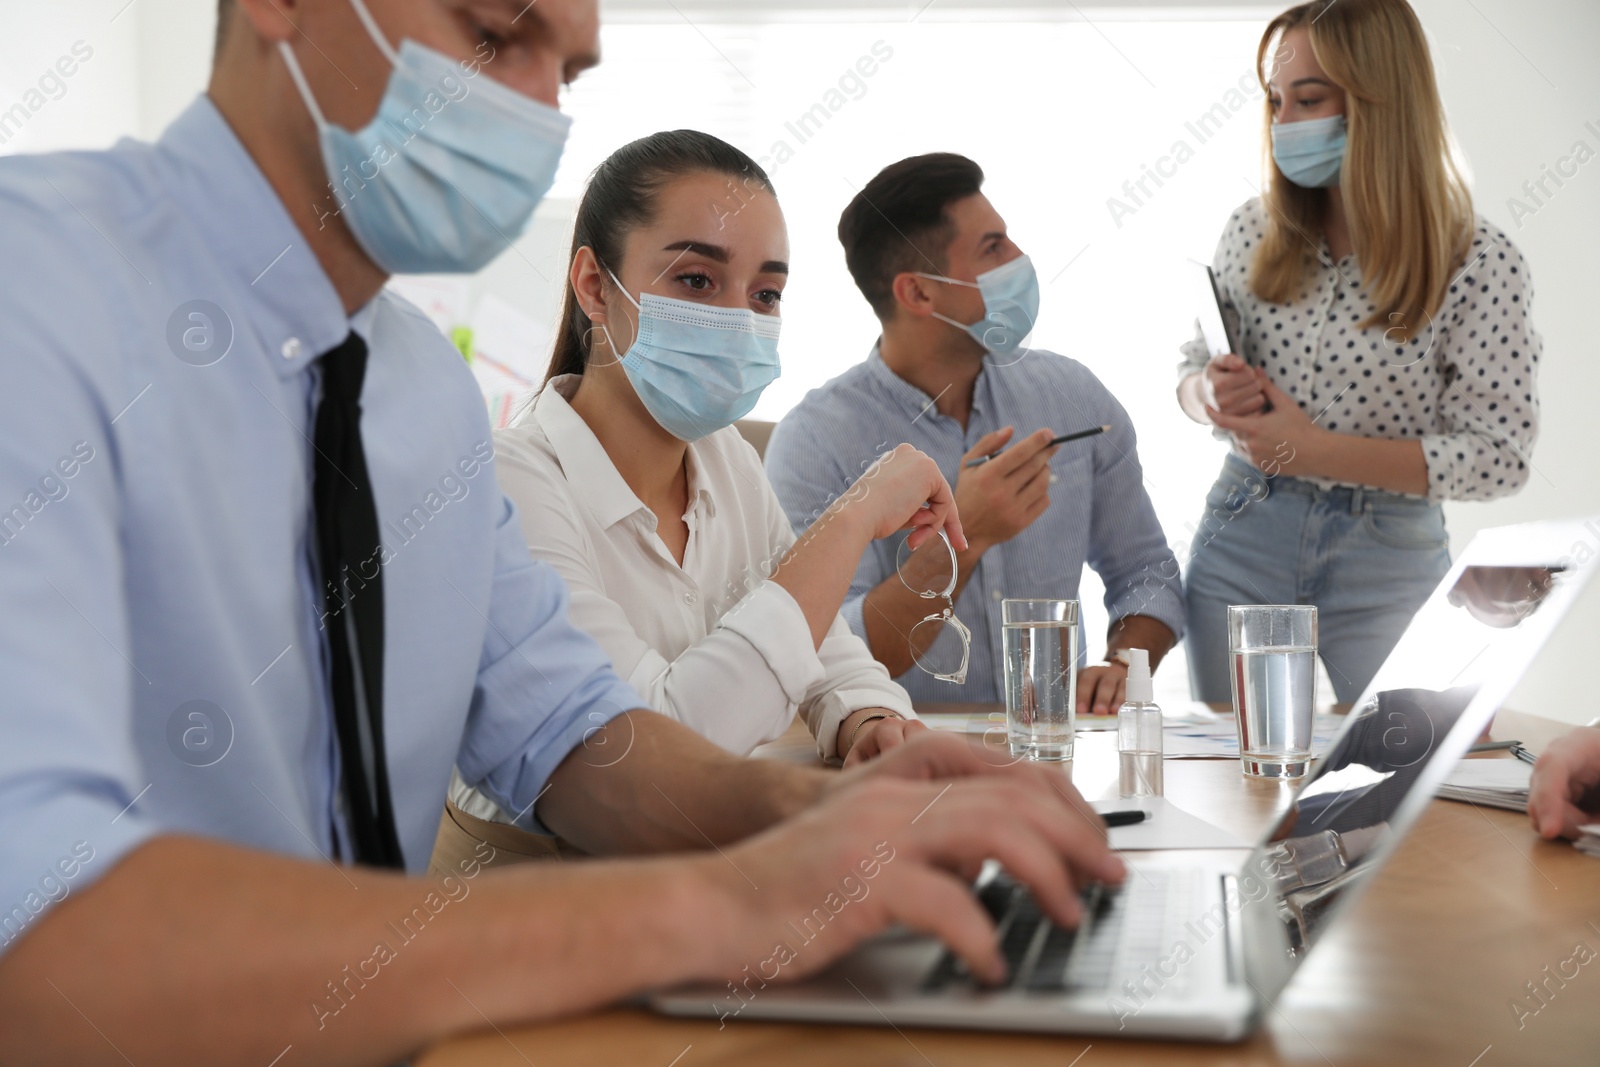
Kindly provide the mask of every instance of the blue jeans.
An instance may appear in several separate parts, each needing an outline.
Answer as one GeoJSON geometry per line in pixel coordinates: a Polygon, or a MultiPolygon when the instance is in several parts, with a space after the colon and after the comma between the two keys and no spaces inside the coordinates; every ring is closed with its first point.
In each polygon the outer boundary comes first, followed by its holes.
{"type": "Polygon", "coordinates": [[[1194,538],[1187,575],[1187,646],[1192,691],[1197,699],[1222,703],[1231,701],[1227,606],[1241,604],[1310,604],[1318,607],[1319,650],[1339,702],[1353,702],[1360,696],[1415,614],[1451,566],[1442,508],[1423,499],[1366,488],[1321,489],[1300,479],[1282,475],[1271,478],[1231,453],[1206,499],[1206,512],[1194,538]]]}

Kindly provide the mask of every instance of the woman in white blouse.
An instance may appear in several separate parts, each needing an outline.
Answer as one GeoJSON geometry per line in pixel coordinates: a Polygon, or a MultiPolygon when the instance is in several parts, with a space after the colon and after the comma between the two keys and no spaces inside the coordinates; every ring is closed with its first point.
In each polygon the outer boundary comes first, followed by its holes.
{"type": "MultiPolygon", "coordinates": [[[[625,145],[597,168],[578,208],[566,295],[549,379],[529,409],[496,439],[498,478],[516,506],[532,554],[556,567],[569,587],[571,619],[596,638],[648,705],[741,755],[783,733],[799,711],[824,757],[856,763],[900,743],[917,722],[909,699],[838,615],[850,579],[870,541],[913,526],[918,544],[944,530],[952,544],[964,546],[949,487],[931,460],[906,445],[884,456],[797,542],[755,452],[733,426],[778,372],[776,343],[788,255],[786,228],[768,178],[748,156],[709,134],[675,130],[625,145]]],[[[457,780],[451,799],[474,817],[507,820],[457,780]]]]}
{"type": "Polygon", "coordinates": [[[1526,483],[1538,422],[1535,376],[1541,345],[1530,319],[1527,264],[1505,234],[1475,213],[1456,165],[1423,30],[1405,0],[1319,0],[1290,8],[1269,23],[1258,50],[1272,149],[1263,193],[1234,212],[1222,234],[1213,265],[1242,350],[1209,360],[1200,340],[1187,344],[1178,399],[1185,412],[1234,443],[1196,534],[1187,576],[1191,677],[1196,697],[1229,700],[1226,609],[1229,604],[1308,603],[1319,607],[1320,649],[1339,701],[1356,700],[1450,563],[1442,500],[1486,500],[1515,492],[1526,483]]]}

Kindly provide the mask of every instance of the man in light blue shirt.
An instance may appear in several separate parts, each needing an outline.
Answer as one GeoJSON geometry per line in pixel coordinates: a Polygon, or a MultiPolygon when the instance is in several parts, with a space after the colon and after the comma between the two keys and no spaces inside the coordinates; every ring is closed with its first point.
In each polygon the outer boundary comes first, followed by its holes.
{"type": "Polygon", "coordinates": [[[929,736],[847,776],[733,757],[640,704],[592,641],[569,625],[560,580],[528,557],[513,509],[496,487],[484,405],[461,358],[415,309],[380,290],[395,262],[473,270],[486,228],[503,244],[523,228],[559,157],[557,87],[596,60],[597,18],[593,0],[457,6],[428,0],[227,0],[212,86],[154,145],[0,161],[0,337],[0,680],[0,1061],[47,1062],[390,1062],[455,1029],[570,1013],[673,982],[734,976],[871,855],[879,889],[785,967],[785,978],[811,972],[896,920],[941,933],[987,976],[1000,970],[987,920],[945,875],[993,855],[1015,868],[1061,922],[1078,915],[1072,880],[1118,878],[1092,814],[1031,769],[990,770],[972,747],[929,736]],[[548,829],[592,852],[659,852],[727,845],[699,856],[482,871],[477,860],[424,880],[451,764],[529,829],[548,829]],[[336,164],[380,111],[387,143],[348,170],[336,164]],[[970,829],[1005,819],[1018,828],[1002,842],[970,829]],[[359,826],[376,818],[378,854],[359,826]]]}
{"type": "Polygon", "coordinates": [[[1143,485],[1133,426],[1123,407],[1087,368],[1071,358],[1021,346],[1038,311],[1038,289],[1033,270],[981,189],[983,173],[976,163],[958,155],[936,154],[907,159],[882,170],[845,209],[838,229],[848,268],[882,324],[882,337],[866,360],[811,393],[776,428],[765,456],[769,475],[797,531],[809,525],[879,451],[907,441],[934,458],[952,485],[971,547],[957,556],[955,616],[971,631],[970,663],[963,685],[936,677],[961,662],[960,638],[954,627],[917,624],[944,604],[912,593],[900,577],[899,543],[892,539],[871,545],[856,573],[843,615],[917,701],[1002,701],[1001,601],[1006,598],[1076,598],[1085,562],[1101,576],[1111,623],[1104,664],[1081,669],[1077,689],[1077,712],[1111,713],[1122,703],[1126,672],[1122,649],[1147,648],[1153,667],[1182,633],[1184,614],[1179,570],[1143,485]],[[1051,446],[1053,436],[1103,427],[1106,432],[1051,446]]]}

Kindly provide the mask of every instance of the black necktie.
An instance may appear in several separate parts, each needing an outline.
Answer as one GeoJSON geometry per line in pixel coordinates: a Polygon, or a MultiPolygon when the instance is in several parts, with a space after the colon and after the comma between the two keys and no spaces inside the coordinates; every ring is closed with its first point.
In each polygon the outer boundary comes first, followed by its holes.
{"type": "Polygon", "coordinates": [[[403,868],[391,804],[384,750],[383,714],[384,607],[377,512],[360,433],[360,397],[367,358],[365,342],[352,331],[344,342],[320,357],[323,395],[316,414],[314,497],[318,552],[324,591],[324,625],[330,654],[330,683],[341,757],[343,790],[357,863],[380,867],[403,868]]]}

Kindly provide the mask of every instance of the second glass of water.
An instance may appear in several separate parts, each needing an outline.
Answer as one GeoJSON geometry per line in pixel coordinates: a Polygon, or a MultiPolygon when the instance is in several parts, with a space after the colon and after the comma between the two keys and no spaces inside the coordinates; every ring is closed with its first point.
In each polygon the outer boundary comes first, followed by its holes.
{"type": "Polygon", "coordinates": [[[1276,778],[1302,777],[1310,767],[1317,650],[1317,607],[1296,605],[1229,606],[1228,613],[1233,705],[1236,716],[1243,773],[1250,776],[1276,778]]]}
{"type": "Polygon", "coordinates": [[[1012,757],[1061,762],[1072,758],[1074,741],[1079,604],[1076,600],[1040,599],[1007,599],[1002,602],[1004,668],[1008,740],[1012,757]]]}

